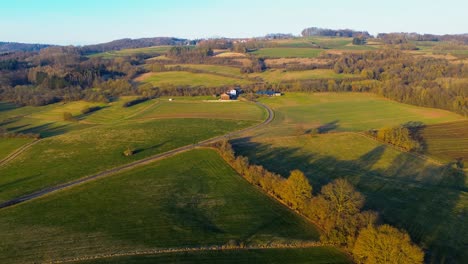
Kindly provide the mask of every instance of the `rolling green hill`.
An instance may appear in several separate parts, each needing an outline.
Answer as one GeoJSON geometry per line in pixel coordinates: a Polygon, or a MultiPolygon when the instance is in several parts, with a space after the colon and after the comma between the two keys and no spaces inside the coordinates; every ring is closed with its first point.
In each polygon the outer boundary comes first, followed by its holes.
{"type": "MultiPolygon", "coordinates": [[[[313,225],[265,195],[245,181],[230,168],[214,150],[202,149],[180,154],[134,170],[91,182],[32,201],[9,208],[0,210],[0,228],[2,232],[2,239],[0,249],[0,259],[2,263],[14,262],[18,263],[39,262],[105,254],[162,248],[178,248],[242,243],[246,245],[266,245],[298,243],[302,241],[314,241],[318,239],[318,234],[313,225]]],[[[283,250],[285,257],[289,254],[300,261],[317,259],[323,261],[325,257],[332,256],[331,263],[344,263],[346,259],[336,251],[328,248],[317,248],[291,251],[283,250]]],[[[221,253],[195,254],[201,260],[212,254],[217,258],[225,259],[233,254],[241,259],[253,254],[254,259],[264,255],[265,251],[257,253],[253,252],[248,254],[232,252],[221,253]]],[[[179,254],[174,257],[185,259],[184,255],[179,254]]],[[[160,259],[167,259],[167,255],[160,259]]]]}

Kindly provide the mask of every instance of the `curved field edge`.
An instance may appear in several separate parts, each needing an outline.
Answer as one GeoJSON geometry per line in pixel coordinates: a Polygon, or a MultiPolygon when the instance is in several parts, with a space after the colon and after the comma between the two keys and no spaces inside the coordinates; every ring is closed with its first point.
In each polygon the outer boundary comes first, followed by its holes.
{"type": "Polygon", "coordinates": [[[189,145],[234,131],[252,126],[259,123],[254,121],[201,119],[162,119],[148,121],[130,122],[112,125],[103,125],[80,131],[71,132],[42,140],[11,161],[0,168],[0,185],[2,189],[0,196],[0,201],[4,201],[42,189],[46,187],[53,186],[138,160],[184,146],[189,145]],[[130,147],[136,152],[130,157],[123,156],[123,151],[130,147]]]}
{"type": "Polygon", "coordinates": [[[20,148],[25,145],[29,143],[33,142],[33,139],[25,138],[0,138],[0,165],[2,161],[2,160],[6,158],[20,148]]]}
{"type": "Polygon", "coordinates": [[[241,177],[212,149],[195,149],[130,171],[87,183],[0,211],[0,227],[2,231],[2,240],[0,244],[0,260],[4,263],[14,263],[43,262],[87,256],[161,248],[199,247],[215,245],[242,244],[247,246],[278,245],[286,244],[295,245],[317,241],[319,234],[312,224],[264,194],[241,177]]]}
{"type": "Polygon", "coordinates": [[[300,264],[312,263],[319,264],[338,264],[353,263],[347,257],[337,250],[329,247],[315,247],[313,248],[301,248],[265,249],[243,249],[208,251],[176,253],[167,253],[155,255],[129,256],[115,257],[91,260],[81,261],[75,262],[83,264],[93,264],[122,263],[135,264],[158,263],[233,263],[271,264],[269,263],[300,264]]]}

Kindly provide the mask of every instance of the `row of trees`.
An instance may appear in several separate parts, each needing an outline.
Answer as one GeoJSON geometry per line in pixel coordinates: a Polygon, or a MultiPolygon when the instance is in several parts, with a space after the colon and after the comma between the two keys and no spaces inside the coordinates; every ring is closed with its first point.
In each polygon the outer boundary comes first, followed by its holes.
{"type": "Polygon", "coordinates": [[[360,193],[345,179],[338,179],[322,187],[320,193],[314,196],[309,181],[301,171],[297,170],[292,171],[287,179],[283,179],[280,175],[273,173],[258,165],[251,165],[246,157],[240,156],[236,157],[230,144],[226,140],[214,144],[221,156],[241,175],[252,184],[257,186],[289,207],[307,217],[322,229],[321,240],[324,244],[337,246],[352,254],[356,261],[360,263],[423,263],[424,254],[419,247],[413,244],[408,234],[388,225],[379,225],[377,212],[369,211],[363,211],[365,200],[364,196],[360,193]]]}
{"type": "Polygon", "coordinates": [[[369,131],[369,134],[373,136],[379,140],[389,144],[391,144],[401,148],[407,151],[422,151],[424,147],[423,141],[421,137],[419,136],[417,132],[420,128],[411,128],[407,126],[403,125],[392,127],[387,127],[376,130],[369,131]]]}

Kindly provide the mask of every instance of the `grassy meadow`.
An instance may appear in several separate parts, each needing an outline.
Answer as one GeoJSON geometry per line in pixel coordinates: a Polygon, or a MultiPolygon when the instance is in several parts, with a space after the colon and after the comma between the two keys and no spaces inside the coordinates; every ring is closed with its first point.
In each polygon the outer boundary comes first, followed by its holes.
{"type": "Polygon", "coordinates": [[[282,97],[262,98],[261,102],[265,103],[275,110],[275,119],[271,125],[274,129],[267,128],[269,134],[295,135],[298,129],[306,131],[315,128],[328,132],[353,131],[362,131],[381,128],[387,126],[393,126],[405,123],[411,121],[420,121],[426,124],[434,124],[444,122],[464,120],[462,116],[448,111],[430,108],[419,107],[400,103],[383,98],[373,94],[353,93],[287,93],[282,97]]]}
{"type": "Polygon", "coordinates": [[[155,86],[175,86],[173,87],[182,86],[188,86],[195,87],[199,86],[208,87],[214,87],[236,85],[240,85],[250,83],[250,81],[242,79],[228,77],[206,73],[195,73],[183,71],[171,71],[167,72],[150,73],[144,74],[135,79],[136,81],[144,83],[150,83],[155,86]]]}
{"type": "Polygon", "coordinates": [[[189,68],[197,70],[200,70],[212,73],[222,74],[236,76],[241,77],[245,75],[240,72],[240,68],[236,67],[220,65],[216,65],[196,64],[170,64],[172,65],[167,65],[167,67],[172,67],[177,66],[189,68]]]}
{"type": "Polygon", "coordinates": [[[157,263],[198,263],[202,264],[207,263],[231,263],[235,264],[239,263],[266,264],[276,263],[293,264],[307,264],[311,263],[318,264],[331,264],[352,263],[345,256],[334,248],[326,247],[318,247],[316,248],[282,249],[260,249],[238,250],[208,251],[185,253],[178,253],[142,256],[122,257],[94,260],[80,262],[78,263],[87,264],[123,263],[134,264],[157,263]]]}
{"type": "Polygon", "coordinates": [[[33,139],[25,138],[0,138],[0,160],[1,160],[6,157],[17,149],[24,145],[33,141],[33,139]]]}
{"type": "MultiPolygon", "coordinates": [[[[243,179],[213,150],[199,149],[181,154],[123,173],[91,182],[32,201],[9,208],[0,211],[0,228],[2,232],[2,240],[0,244],[0,262],[5,263],[10,262],[23,263],[42,262],[83,256],[159,248],[168,248],[222,245],[230,243],[243,243],[247,245],[260,245],[274,243],[293,243],[303,241],[317,241],[318,234],[313,225],[262,193],[243,179]]],[[[319,261],[331,255],[337,263],[343,263],[346,259],[335,250],[323,248],[285,252],[303,261],[306,257],[311,261],[315,256],[319,261]]],[[[203,254],[194,257],[203,259],[203,254]]]]}
{"type": "Polygon", "coordinates": [[[464,120],[462,116],[446,111],[412,106],[390,101],[374,95],[350,93],[331,93],[297,94],[291,93],[281,97],[265,98],[260,100],[275,109],[275,120],[267,127],[232,142],[237,153],[246,156],[254,163],[264,165],[268,170],[288,176],[290,170],[299,169],[305,172],[317,193],[324,184],[338,178],[346,178],[367,196],[366,208],[378,211],[386,222],[408,231],[413,239],[434,254],[428,257],[437,264],[443,259],[462,262],[467,259],[468,227],[466,220],[468,216],[468,178],[463,171],[455,170],[449,165],[439,165],[410,153],[404,153],[389,146],[381,144],[356,132],[392,125],[396,125],[410,121],[421,121],[437,128],[439,123],[464,120]],[[313,128],[319,128],[320,134],[312,134],[313,128]]]}
{"type": "Polygon", "coordinates": [[[280,83],[283,81],[295,81],[319,79],[341,79],[359,77],[352,74],[340,74],[336,73],[332,70],[326,69],[321,69],[298,71],[289,71],[277,69],[272,69],[259,73],[249,74],[249,77],[258,77],[269,83],[280,83]]]}
{"type": "Polygon", "coordinates": [[[164,54],[172,47],[170,46],[156,46],[152,47],[139,48],[131,49],[124,49],[115,51],[111,51],[93,54],[88,56],[88,57],[92,58],[94,57],[109,58],[124,57],[131,56],[143,55],[155,56],[160,54],[164,54]]]}
{"type": "Polygon", "coordinates": [[[208,98],[211,100],[196,100],[185,97],[173,97],[173,101],[170,101],[166,98],[160,98],[158,104],[142,112],[137,119],[166,118],[217,118],[222,117],[223,119],[244,120],[261,121],[265,119],[267,114],[264,109],[253,103],[240,101],[230,102],[217,101],[216,98],[208,98]]]}
{"type": "Polygon", "coordinates": [[[196,143],[200,141],[232,131],[250,126],[258,122],[253,121],[208,119],[172,119],[148,120],[133,122],[127,122],[111,125],[103,125],[83,130],[67,133],[46,139],[33,146],[12,161],[0,168],[0,185],[2,189],[0,196],[0,202],[44,188],[92,174],[107,169],[183,146],[196,143]],[[125,157],[122,152],[129,147],[135,149],[136,155],[125,157]]]}
{"type": "Polygon", "coordinates": [[[283,48],[279,47],[277,48],[262,48],[252,52],[254,54],[260,57],[273,58],[287,58],[292,57],[313,58],[318,56],[325,50],[313,48],[283,48]]]}

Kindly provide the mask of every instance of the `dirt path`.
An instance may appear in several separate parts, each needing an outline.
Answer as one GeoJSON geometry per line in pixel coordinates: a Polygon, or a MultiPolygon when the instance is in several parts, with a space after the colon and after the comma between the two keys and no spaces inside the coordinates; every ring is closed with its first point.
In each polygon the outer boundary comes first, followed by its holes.
{"type": "Polygon", "coordinates": [[[41,141],[41,139],[37,140],[34,140],[34,141],[24,145],[17,149],[6,157],[4,159],[0,160],[0,167],[1,167],[10,161],[14,159],[30,147],[41,141]]]}
{"type": "MultiPolygon", "coordinates": [[[[236,131],[220,136],[216,137],[190,145],[188,145],[162,153],[151,156],[134,162],[117,167],[92,175],[55,186],[46,188],[35,192],[0,203],[0,209],[8,207],[34,199],[44,196],[48,194],[78,185],[86,182],[132,169],[138,166],[145,165],[161,159],[165,158],[199,147],[205,146],[223,139],[228,139],[268,124],[274,119],[274,112],[267,106],[258,102],[256,104],[264,108],[268,112],[268,117],[261,123],[251,127],[236,131]]],[[[10,156],[12,160],[26,149],[26,145],[25,148],[21,150],[19,149],[14,156],[10,156]]]]}

